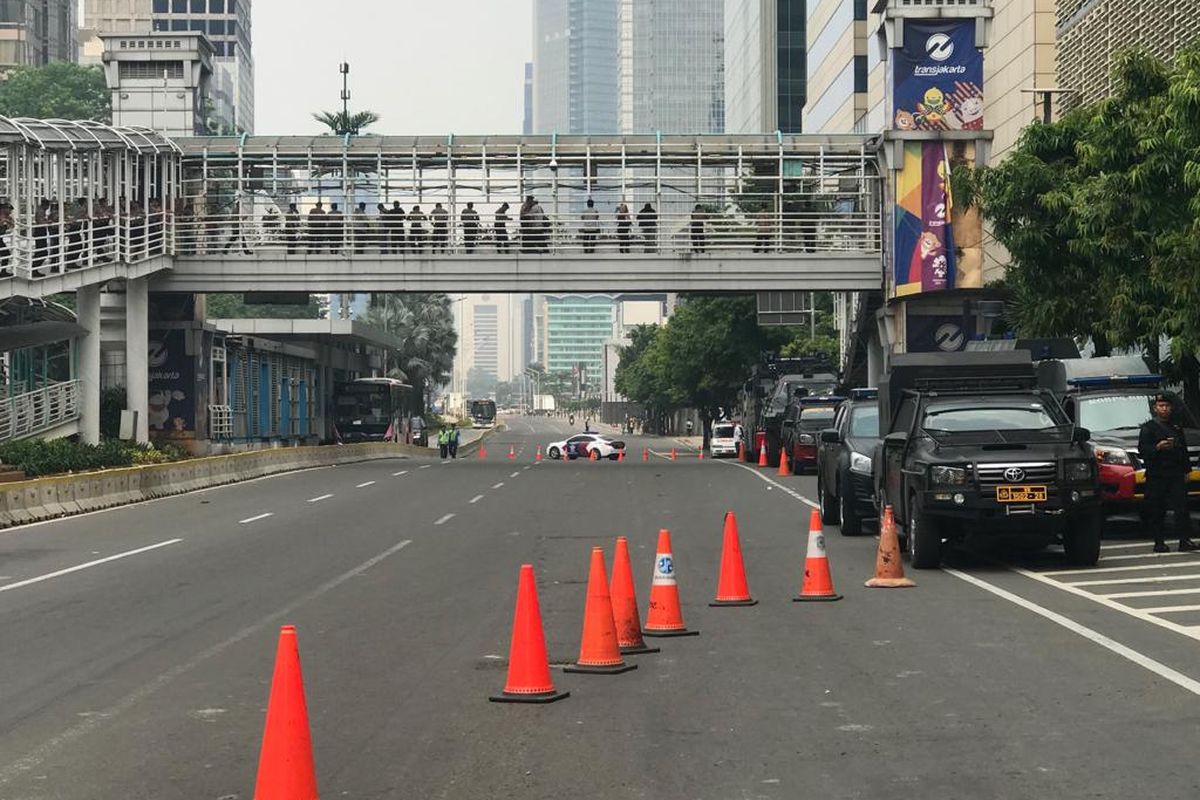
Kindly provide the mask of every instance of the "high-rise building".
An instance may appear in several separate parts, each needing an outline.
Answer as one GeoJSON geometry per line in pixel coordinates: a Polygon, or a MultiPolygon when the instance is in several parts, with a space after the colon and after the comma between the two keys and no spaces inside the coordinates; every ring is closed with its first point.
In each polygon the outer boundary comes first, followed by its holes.
{"type": "Polygon", "coordinates": [[[218,104],[225,102],[233,108],[235,129],[246,132],[254,132],[254,70],[252,50],[251,0],[85,0],[85,26],[100,33],[192,32],[205,34],[211,42],[214,54],[214,93],[218,104]],[[231,89],[233,93],[227,99],[221,95],[231,89]]]}
{"type": "Polygon", "coordinates": [[[533,81],[533,62],[525,62],[524,67],[523,121],[522,131],[523,135],[529,135],[533,133],[533,108],[534,104],[533,81]]]}
{"type": "Polygon", "coordinates": [[[618,132],[618,5],[617,0],[534,0],[533,133],[609,134],[618,132]]]}
{"type": "Polygon", "coordinates": [[[806,59],[806,6],[820,5],[814,0],[725,0],[724,16],[725,32],[725,131],[731,133],[802,132],[802,116],[806,101],[807,66],[806,59]]]}
{"type": "Polygon", "coordinates": [[[0,71],[19,66],[40,66],[56,61],[78,62],[78,43],[77,0],[8,0],[0,3],[0,71]]]}
{"type": "Polygon", "coordinates": [[[1065,109],[1101,100],[1111,93],[1114,54],[1123,49],[1134,48],[1169,62],[1181,48],[1200,41],[1200,11],[1195,0],[1058,0],[1056,17],[1057,51],[1057,87],[1068,90],[1061,98],[1061,107],[1065,109]]]}
{"type": "Polygon", "coordinates": [[[807,102],[804,114],[804,131],[809,132],[839,132],[862,131],[867,127],[865,118],[868,107],[868,39],[867,2],[863,0],[830,0],[826,2],[809,2],[807,9],[806,39],[807,43],[807,102]]]}
{"type": "Polygon", "coordinates": [[[528,316],[528,295],[510,294],[490,294],[486,295],[458,295],[451,298],[451,306],[458,338],[458,343],[451,381],[452,391],[467,392],[468,375],[475,369],[483,373],[492,381],[508,382],[518,378],[529,364],[529,337],[526,323],[528,316]]]}
{"type": "Polygon", "coordinates": [[[689,134],[720,133],[725,131],[725,101],[724,0],[621,0],[619,23],[619,49],[620,120],[622,133],[670,133],[689,134]]]}
{"type": "Polygon", "coordinates": [[[571,374],[587,387],[584,391],[594,393],[599,391],[603,373],[605,342],[614,337],[614,298],[609,295],[571,295],[545,295],[545,351],[542,365],[548,373],[571,374]]]}

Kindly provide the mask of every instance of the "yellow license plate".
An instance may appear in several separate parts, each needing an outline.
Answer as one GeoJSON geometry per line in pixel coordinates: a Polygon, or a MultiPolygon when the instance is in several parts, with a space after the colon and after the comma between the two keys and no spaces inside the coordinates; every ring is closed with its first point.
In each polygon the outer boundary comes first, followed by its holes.
{"type": "Polygon", "coordinates": [[[996,486],[996,500],[1001,503],[1034,503],[1047,501],[1047,486],[996,486]]]}

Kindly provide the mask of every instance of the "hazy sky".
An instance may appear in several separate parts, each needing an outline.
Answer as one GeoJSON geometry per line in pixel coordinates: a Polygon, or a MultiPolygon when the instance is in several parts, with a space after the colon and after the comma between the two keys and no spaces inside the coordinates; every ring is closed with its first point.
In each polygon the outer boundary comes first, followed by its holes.
{"type": "Polygon", "coordinates": [[[532,58],[531,0],[253,0],[253,41],[256,77],[256,134],[319,133],[325,130],[310,117],[312,111],[341,109],[339,62],[350,62],[351,110],[371,109],[383,116],[371,131],[396,134],[429,134],[520,133],[523,119],[523,64],[532,58]]]}

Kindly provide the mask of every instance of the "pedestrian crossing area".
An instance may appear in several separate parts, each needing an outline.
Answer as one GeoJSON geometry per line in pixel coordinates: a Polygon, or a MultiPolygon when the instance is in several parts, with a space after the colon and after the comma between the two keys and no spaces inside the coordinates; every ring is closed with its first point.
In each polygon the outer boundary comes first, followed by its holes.
{"type": "Polygon", "coordinates": [[[1094,568],[1071,569],[1014,567],[1015,571],[1029,578],[1200,641],[1200,553],[1188,552],[1153,553],[1151,541],[1124,543],[1111,542],[1103,545],[1100,563],[1094,568]]]}

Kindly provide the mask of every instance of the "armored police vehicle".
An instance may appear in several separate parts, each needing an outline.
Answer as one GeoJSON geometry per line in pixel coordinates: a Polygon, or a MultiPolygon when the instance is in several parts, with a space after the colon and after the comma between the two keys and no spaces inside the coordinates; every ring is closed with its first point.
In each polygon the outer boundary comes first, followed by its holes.
{"type": "Polygon", "coordinates": [[[1102,521],[1099,509],[1097,465],[1087,430],[1073,425],[1052,392],[1038,387],[1033,364],[1028,351],[895,355],[888,374],[879,387],[880,422],[884,436],[871,461],[879,506],[892,505],[897,523],[904,530],[913,567],[923,569],[939,566],[945,544],[974,535],[994,537],[1022,546],[1044,546],[1061,540],[1070,563],[1093,566],[1099,558],[1102,521]]]}

